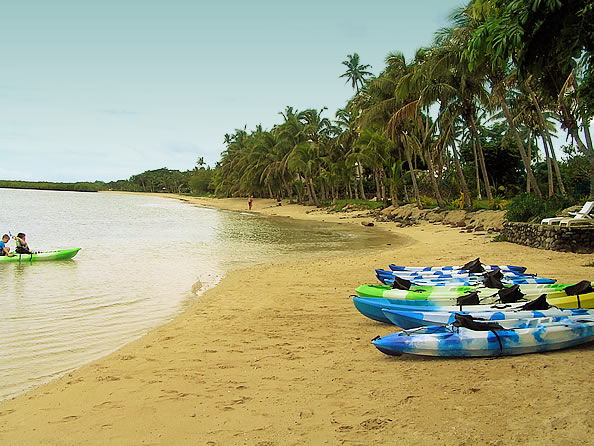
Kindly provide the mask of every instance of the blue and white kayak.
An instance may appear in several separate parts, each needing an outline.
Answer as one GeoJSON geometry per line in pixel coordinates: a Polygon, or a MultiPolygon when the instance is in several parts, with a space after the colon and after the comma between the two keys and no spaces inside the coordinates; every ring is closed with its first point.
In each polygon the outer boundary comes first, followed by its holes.
{"type": "MultiPolygon", "coordinates": [[[[447,279],[438,277],[432,278],[416,276],[401,277],[416,286],[445,286],[449,285],[468,286],[477,286],[483,283],[484,277],[470,277],[466,278],[462,277],[455,277],[447,279]]],[[[545,278],[530,276],[505,276],[499,280],[503,285],[524,284],[548,284],[555,283],[556,279],[545,278]]],[[[388,271],[388,273],[376,271],[376,276],[380,282],[388,285],[393,283],[396,276],[388,271]]]]}
{"type": "Polygon", "coordinates": [[[548,317],[579,316],[594,317],[594,310],[578,309],[563,309],[552,307],[546,310],[530,311],[521,310],[499,311],[494,310],[478,312],[457,312],[411,311],[394,310],[384,308],[382,311],[388,320],[395,325],[405,329],[411,329],[423,326],[447,325],[455,322],[455,317],[456,313],[469,315],[477,320],[496,321],[523,319],[543,318],[548,317]]]}
{"type": "MultiPolygon", "coordinates": [[[[451,313],[463,312],[472,313],[491,311],[506,311],[522,309],[529,302],[498,303],[491,301],[489,304],[485,299],[484,303],[476,305],[444,305],[443,302],[432,300],[411,300],[397,299],[369,298],[354,296],[353,302],[358,311],[365,316],[374,320],[386,323],[390,323],[390,321],[381,310],[386,309],[400,311],[424,312],[433,311],[451,313]]],[[[546,299],[549,304],[561,308],[569,309],[574,308],[594,308],[594,293],[590,293],[583,295],[569,295],[562,293],[552,293],[547,295],[546,299]]]]}
{"type": "Polygon", "coordinates": [[[377,349],[386,354],[398,356],[404,353],[428,356],[455,357],[472,357],[510,355],[557,350],[582,344],[594,340],[594,318],[588,317],[533,319],[518,319],[515,324],[509,324],[514,321],[506,321],[508,324],[500,324],[500,328],[478,331],[466,327],[442,326],[428,326],[375,338],[372,342],[377,349]]]}
{"type": "MultiPolygon", "coordinates": [[[[447,279],[459,277],[466,278],[471,278],[484,279],[486,272],[472,273],[464,270],[442,271],[431,271],[427,272],[423,271],[402,271],[384,270],[379,268],[375,270],[377,274],[389,276],[391,275],[403,278],[407,278],[411,277],[416,278],[422,278],[433,279],[437,278],[442,279],[447,279]]],[[[504,277],[536,277],[536,274],[522,273],[515,271],[507,271],[499,270],[504,277]]],[[[487,273],[492,273],[497,270],[487,272],[487,273]]]]}
{"type": "MultiPolygon", "coordinates": [[[[468,271],[463,265],[453,266],[430,266],[426,267],[412,266],[403,266],[392,264],[388,267],[393,271],[427,272],[468,271]]],[[[491,271],[499,269],[503,272],[506,271],[510,271],[520,273],[524,273],[527,268],[522,266],[506,265],[492,265],[480,264],[485,271],[491,271]]]]}
{"type": "Polygon", "coordinates": [[[354,296],[353,302],[358,311],[363,315],[373,320],[386,323],[391,323],[382,310],[387,309],[399,311],[431,311],[454,312],[464,311],[472,313],[491,310],[498,311],[502,311],[519,309],[528,302],[520,302],[507,304],[477,305],[455,306],[443,306],[435,305],[435,302],[427,304],[426,301],[404,301],[395,299],[367,298],[354,296]],[[420,304],[415,303],[420,302],[420,304]]]}

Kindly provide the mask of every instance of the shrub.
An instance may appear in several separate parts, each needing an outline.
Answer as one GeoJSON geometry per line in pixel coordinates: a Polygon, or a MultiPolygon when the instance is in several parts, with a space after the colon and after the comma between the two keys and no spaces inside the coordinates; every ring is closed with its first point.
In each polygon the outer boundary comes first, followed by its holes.
{"type": "Polygon", "coordinates": [[[434,199],[430,197],[423,195],[421,195],[420,198],[421,204],[422,204],[424,208],[432,208],[436,207],[437,203],[438,202],[434,199]]]}
{"type": "Polygon", "coordinates": [[[518,195],[511,201],[507,207],[506,220],[514,222],[522,222],[539,221],[544,218],[558,215],[563,208],[569,205],[566,199],[553,198],[549,199],[540,199],[536,196],[527,193],[523,193],[518,195]]]}

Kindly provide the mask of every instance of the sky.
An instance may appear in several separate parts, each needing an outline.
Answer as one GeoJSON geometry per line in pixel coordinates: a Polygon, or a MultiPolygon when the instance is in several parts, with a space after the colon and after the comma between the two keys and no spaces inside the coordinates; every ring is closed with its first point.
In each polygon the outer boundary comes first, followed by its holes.
{"type": "Polygon", "coordinates": [[[126,179],[135,174],[164,167],[182,170],[192,169],[200,156],[213,167],[224,149],[224,135],[246,125],[249,132],[259,124],[268,129],[283,121],[279,113],[289,106],[299,109],[329,107],[324,116],[332,118],[354,93],[340,76],[347,69],[342,63],[349,54],[358,53],[362,64],[371,64],[371,72],[378,75],[385,66],[386,55],[399,50],[411,61],[417,48],[431,44],[435,31],[447,25],[450,12],[466,3],[453,0],[369,0],[365,2],[347,0],[253,1],[151,0],[30,0],[14,1],[0,0],[0,179],[65,182],[126,179]]]}

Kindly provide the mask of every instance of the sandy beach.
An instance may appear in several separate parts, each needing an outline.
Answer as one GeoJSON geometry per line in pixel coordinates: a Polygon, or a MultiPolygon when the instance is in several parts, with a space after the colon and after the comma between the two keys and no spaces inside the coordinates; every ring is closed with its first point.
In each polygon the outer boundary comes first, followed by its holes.
{"type": "MultiPolygon", "coordinates": [[[[257,445],[474,445],[541,444],[574,445],[594,444],[594,404],[594,344],[550,353],[488,359],[447,360],[406,356],[388,358],[370,344],[372,338],[394,332],[397,328],[369,320],[358,313],[349,297],[360,283],[376,283],[372,269],[394,263],[412,265],[460,264],[479,256],[485,263],[526,265],[529,271],[567,283],[593,278],[592,256],[540,250],[493,240],[492,233],[463,231],[435,223],[397,229],[393,223],[378,223],[369,230],[388,231],[407,237],[407,244],[391,244],[373,253],[355,253],[346,257],[315,258],[308,262],[280,263],[236,271],[226,276],[218,286],[199,297],[183,315],[116,352],[16,398],[0,402],[0,445],[257,445]]],[[[256,198],[252,212],[273,216],[361,225],[357,214],[329,214],[313,208],[256,198]]],[[[215,199],[180,197],[187,203],[247,212],[247,199],[215,199]]]]}

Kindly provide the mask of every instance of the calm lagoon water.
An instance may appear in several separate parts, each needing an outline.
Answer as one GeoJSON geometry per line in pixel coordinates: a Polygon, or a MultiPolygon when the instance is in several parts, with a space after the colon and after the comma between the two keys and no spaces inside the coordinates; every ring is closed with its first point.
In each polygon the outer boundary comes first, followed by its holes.
{"type": "Polygon", "coordinates": [[[0,399],[5,399],[63,374],[85,363],[111,352],[180,314],[200,293],[213,286],[229,271],[238,268],[290,258],[306,257],[321,251],[333,254],[384,245],[388,239],[382,232],[347,226],[258,217],[252,214],[222,211],[188,205],[176,200],[138,195],[0,189],[0,234],[24,232],[32,250],[83,248],[73,260],[0,265],[0,399]]]}

